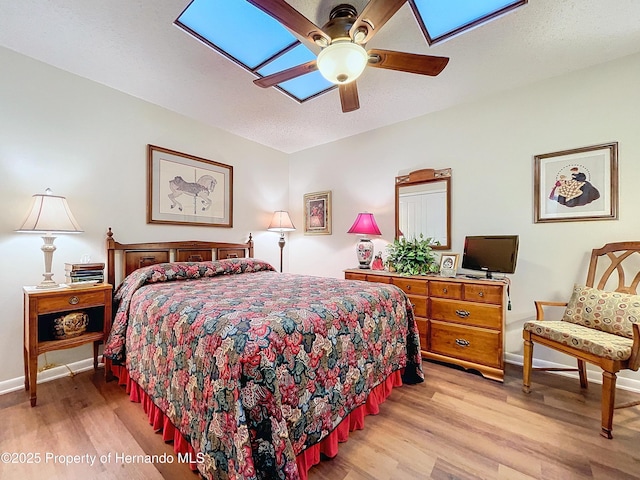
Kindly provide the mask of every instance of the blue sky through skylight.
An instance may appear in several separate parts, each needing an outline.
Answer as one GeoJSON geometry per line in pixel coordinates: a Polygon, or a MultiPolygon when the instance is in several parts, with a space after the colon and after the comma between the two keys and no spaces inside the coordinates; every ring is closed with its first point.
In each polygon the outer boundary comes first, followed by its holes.
{"type": "MultiPolygon", "coordinates": [[[[266,76],[314,60],[315,54],[282,24],[244,0],[193,0],[174,23],[202,40],[213,48],[258,76],[266,76]]],[[[413,0],[420,27],[426,31],[432,43],[463,27],[477,24],[479,20],[516,4],[526,3],[526,0],[413,0]]],[[[300,102],[326,91],[333,86],[317,70],[277,85],[286,93],[300,102]]]]}
{"type": "Polygon", "coordinates": [[[520,2],[518,0],[414,0],[418,12],[431,38],[436,39],[451,32],[501,10],[506,7],[520,2]]]}

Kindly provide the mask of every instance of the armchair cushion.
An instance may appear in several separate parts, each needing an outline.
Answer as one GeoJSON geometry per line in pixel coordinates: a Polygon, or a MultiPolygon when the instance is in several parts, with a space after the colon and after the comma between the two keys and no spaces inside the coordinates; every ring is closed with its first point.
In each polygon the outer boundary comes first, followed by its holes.
{"type": "Polygon", "coordinates": [[[640,296],[626,293],[604,291],[581,285],[575,285],[563,317],[562,321],[609,333],[628,338],[633,338],[632,323],[640,322],[640,296]]]}
{"type": "Polygon", "coordinates": [[[630,358],[633,340],[622,336],[609,334],[603,331],[564,321],[527,321],[524,325],[524,330],[529,331],[537,335],[603,358],[623,361],[630,358]]]}

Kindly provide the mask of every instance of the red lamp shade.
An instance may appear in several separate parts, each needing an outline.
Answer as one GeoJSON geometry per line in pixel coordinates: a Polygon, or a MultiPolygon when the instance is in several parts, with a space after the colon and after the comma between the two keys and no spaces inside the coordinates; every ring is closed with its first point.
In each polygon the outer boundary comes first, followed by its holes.
{"type": "Polygon", "coordinates": [[[377,225],[372,213],[359,213],[355,221],[347,233],[361,234],[368,235],[382,235],[377,225]]]}
{"type": "Polygon", "coordinates": [[[351,233],[364,235],[357,244],[356,251],[359,263],[359,268],[364,269],[369,269],[373,256],[373,242],[366,237],[370,235],[381,235],[381,233],[374,218],[373,214],[369,213],[359,213],[355,221],[347,233],[351,233]]]}

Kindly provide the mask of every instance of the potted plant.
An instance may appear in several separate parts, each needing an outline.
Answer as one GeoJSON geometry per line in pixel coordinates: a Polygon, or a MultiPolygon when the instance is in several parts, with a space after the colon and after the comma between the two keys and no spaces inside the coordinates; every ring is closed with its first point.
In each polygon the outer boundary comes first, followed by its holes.
{"type": "Polygon", "coordinates": [[[425,275],[431,273],[437,273],[439,270],[439,266],[436,260],[436,255],[432,249],[432,245],[437,245],[439,242],[434,242],[432,238],[424,238],[421,233],[418,239],[408,240],[402,237],[387,246],[387,250],[388,256],[386,261],[390,271],[395,271],[403,275],[425,275]]]}

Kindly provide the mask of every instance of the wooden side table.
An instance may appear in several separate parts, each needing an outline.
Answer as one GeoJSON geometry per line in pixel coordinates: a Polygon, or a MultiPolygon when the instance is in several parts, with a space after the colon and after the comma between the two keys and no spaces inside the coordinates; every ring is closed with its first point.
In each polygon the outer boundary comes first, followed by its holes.
{"type": "MultiPolygon", "coordinates": [[[[93,341],[94,369],[98,368],[98,347],[101,342],[105,342],[110,331],[112,311],[112,285],[104,283],[73,288],[65,286],[53,289],[38,289],[34,287],[23,287],[24,295],[24,352],[25,390],[30,392],[31,407],[36,405],[37,393],[38,355],[51,351],[76,347],[93,341]],[[68,338],[58,339],[54,336],[54,320],[66,314],[80,311],[85,312],[89,319],[86,331],[79,335],[68,338]]],[[[112,377],[110,360],[105,359],[105,375],[108,380],[112,377]]]]}

